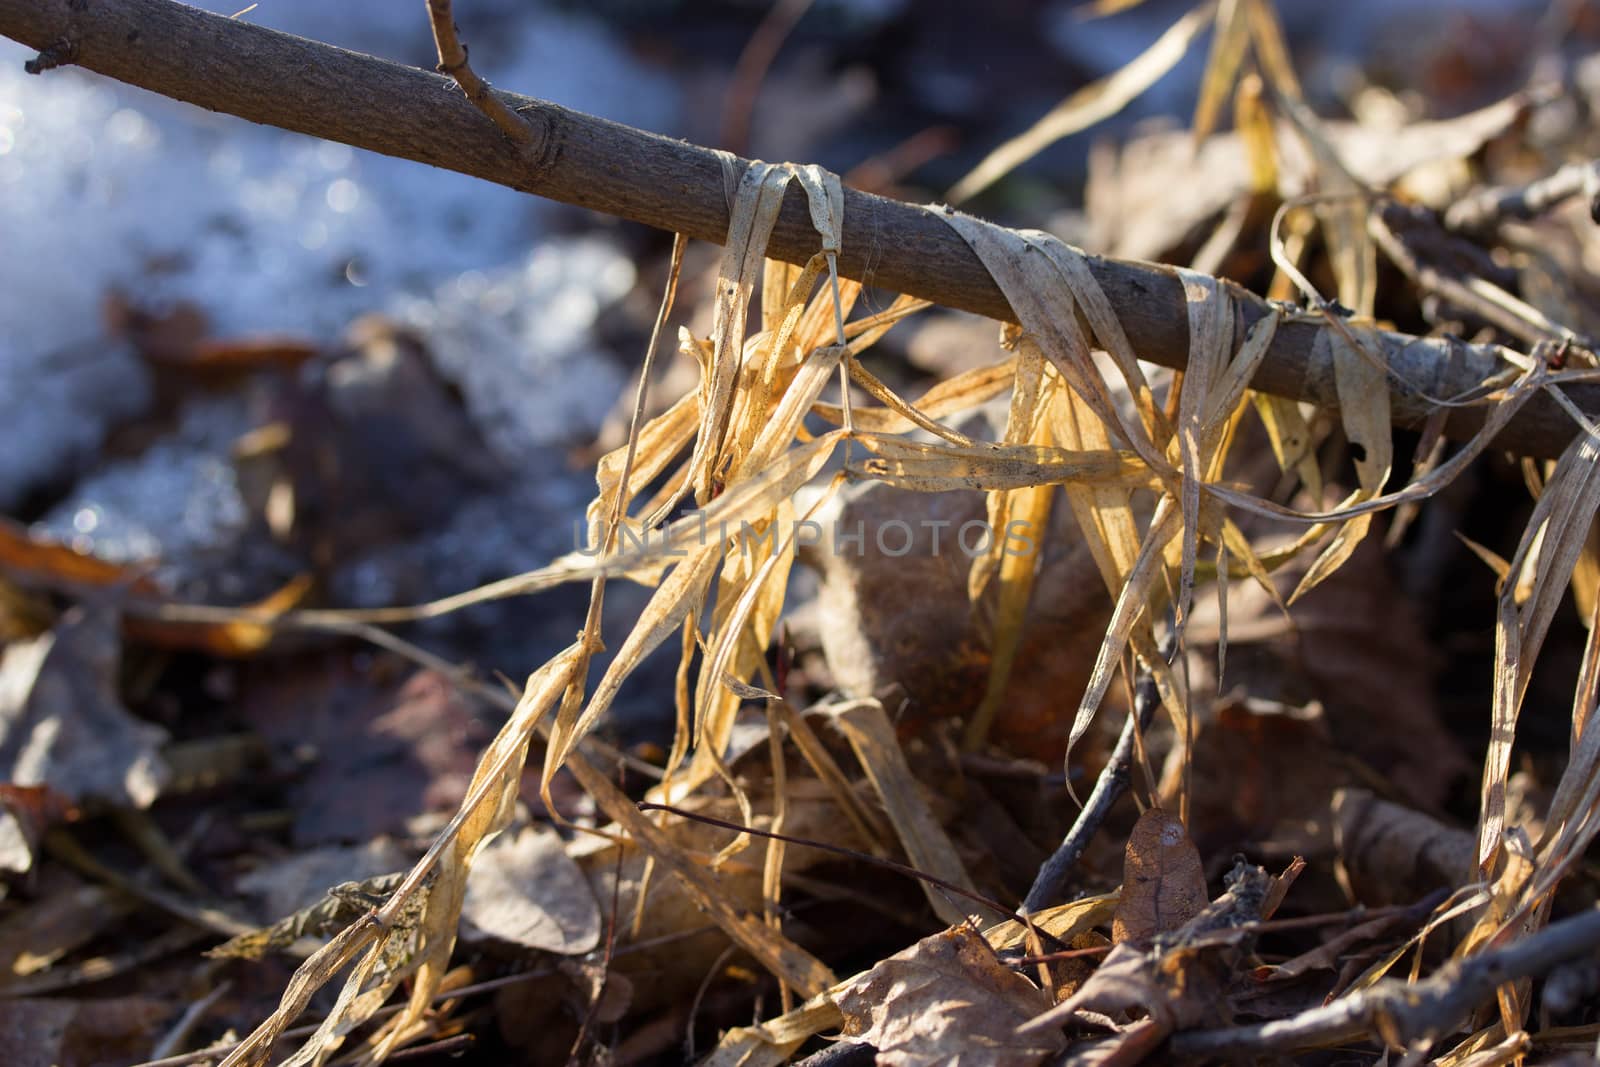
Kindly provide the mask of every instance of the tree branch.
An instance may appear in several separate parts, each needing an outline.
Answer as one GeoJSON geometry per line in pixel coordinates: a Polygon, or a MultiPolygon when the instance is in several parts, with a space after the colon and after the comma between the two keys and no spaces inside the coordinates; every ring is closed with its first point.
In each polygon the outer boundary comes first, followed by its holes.
{"type": "MultiPolygon", "coordinates": [[[[487,89],[533,128],[532,144],[520,146],[489,125],[448,78],[162,0],[0,0],[0,33],[42,51],[42,67],[69,63],[214,111],[468,174],[534,194],[713,242],[724,240],[730,212],[720,159],[707,149],[571,111],[547,102],[487,89]]],[[[851,278],[1000,319],[1015,319],[1010,307],[974,253],[933,210],[847,189],[839,270],[851,278]]],[[[1387,333],[1382,340],[1390,363],[1394,422],[1419,426],[1437,397],[1457,397],[1507,369],[1504,348],[1387,333]]],[[[1170,267],[1091,256],[1090,265],[1141,357],[1177,369],[1185,364],[1189,341],[1182,285],[1170,267]]],[[[1312,356],[1319,323],[1289,320],[1280,329],[1252,384],[1261,390],[1337,408],[1331,361],[1312,356]]],[[[1575,432],[1570,418],[1548,396],[1538,396],[1502,432],[1498,446],[1536,456],[1558,456],[1575,432]]],[[[791,187],[768,250],[771,256],[803,264],[815,250],[816,238],[802,193],[791,187]]],[[[1238,305],[1239,336],[1268,311],[1265,301],[1230,283],[1225,290],[1238,305]]],[[[1461,409],[1451,415],[1446,432],[1463,438],[1483,422],[1482,410],[1461,409]]],[[[1582,410],[1600,413],[1600,386],[1574,386],[1567,389],[1582,410]]]]}
{"type": "Polygon", "coordinates": [[[1169,1051],[1176,1058],[1215,1058],[1238,1054],[1261,1055],[1327,1046],[1382,1035],[1388,1042],[1407,1048],[1422,1042],[1430,1044],[1455,1031],[1476,1007],[1492,998],[1497,987],[1531,976],[1542,976],[1563,963],[1593,954],[1600,945],[1600,911],[1590,910],[1554,923],[1507,946],[1448,962],[1429,978],[1413,983],[1391,978],[1297,1015],[1267,1023],[1208,1031],[1194,1031],[1173,1036],[1169,1051]]]}

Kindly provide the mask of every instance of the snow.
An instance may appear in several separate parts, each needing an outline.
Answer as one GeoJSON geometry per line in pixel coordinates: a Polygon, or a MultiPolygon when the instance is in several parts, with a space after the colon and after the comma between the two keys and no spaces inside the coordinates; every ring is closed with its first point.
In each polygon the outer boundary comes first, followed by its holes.
{"type": "MultiPolygon", "coordinates": [[[[551,204],[474,179],[197,110],[72,68],[29,77],[21,68],[31,52],[0,39],[0,223],[6,267],[0,296],[0,509],[14,509],[30,494],[82,469],[109,427],[145,409],[149,377],[129,351],[104,339],[98,309],[107,292],[120,289],[144,306],[186,299],[203,307],[220,335],[272,331],[330,340],[356,315],[375,310],[398,312],[410,322],[458,323],[498,299],[503,315],[480,330],[476,351],[448,356],[468,395],[488,403],[496,442],[521,447],[591,431],[614,394],[617,375],[595,372],[593,324],[633,275],[625,257],[602,239],[550,241],[551,204]],[[549,382],[548,390],[524,389],[533,377],[549,382]]],[[[670,132],[676,125],[677,95],[668,76],[643,66],[594,22],[511,0],[473,0],[457,17],[476,66],[491,82],[625,122],[670,132]]],[[[399,8],[390,0],[266,0],[241,17],[264,25],[426,66],[434,61],[422,3],[399,8]]],[[[230,15],[245,5],[213,2],[200,5],[230,15]]]]}

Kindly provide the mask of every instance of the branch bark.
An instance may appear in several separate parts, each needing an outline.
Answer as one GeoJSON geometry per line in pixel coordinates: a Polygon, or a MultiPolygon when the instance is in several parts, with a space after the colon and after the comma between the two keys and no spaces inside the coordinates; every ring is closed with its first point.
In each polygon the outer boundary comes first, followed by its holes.
{"type": "MultiPolygon", "coordinates": [[[[542,196],[713,242],[724,240],[730,212],[720,159],[707,149],[499,90],[490,90],[534,128],[534,144],[517,145],[487,123],[449,78],[161,0],[0,0],[0,33],[41,51],[55,66],[68,63],[211,110],[456,171],[542,196]]],[[[839,270],[851,278],[999,319],[1015,319],[1006,300],[970,248],[933,210],[848,189],[839,270]]],[[[1169,267],[1093,256],[1090,264],[1142,358],[1180,369],[1188,354],[1188,329],[1181,283],[1169,267]]],[[[1434,398],[1459,396],[1508,367],[1500,347],[1388,334],[1383,340],[1390,361],[1394,422],[1420,426],[1434,398]]],[[[1337,408],[1331,363],[1312,354],[1318,323],[1285,322],[1252,383],[1257,389],[1337,408]]],[[[1547,395],[1535,398],[1500,435],[1498,446],[1534,456],[1558,456],[1575,432],[1571,419],[1547,395]]],[[[803,264],[814,251],[816,239],[801,192],[791,187],[768,250],[771,256],[803,264]]],[[[1239,336],[1269,310],[1263,300],[1230,284],[1225,289],[1238,305],[1239,336]]],[[[1450,415],[1446,433],[1465,438],[1482,423],[1482,412],[1463,408],[1450,415]]],[[[1572,386],[1567,391],[1585,412],[1600,412],[1600,386],[1572,386]]]]}

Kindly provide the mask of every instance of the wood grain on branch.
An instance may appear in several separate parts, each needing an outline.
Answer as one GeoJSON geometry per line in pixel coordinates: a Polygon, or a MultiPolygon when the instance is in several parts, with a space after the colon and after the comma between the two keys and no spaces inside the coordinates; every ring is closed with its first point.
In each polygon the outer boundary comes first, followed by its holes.
{"type": "MultiPolygon", "coordinates": [[[[716,243],[724,239],[730,214],[721,161],[711,150],[512,94],[491,90],[534,129],[534,144],[517,145],[491,126],[449,78],[198,10],[169,0],[0,0],[0,33],[49,55],[54,66],[69,63],[210,110],[460,172],[534,194],[716,243]]],[[[1010,307],[972,250],[936,213],[927,208],[847,189],[839,270],[850,278],[1000,319],[1014,319],[1010,307]]],[[[1091,256],[1091,267],[1143,359],[1181,369],[1188,354],[1188,329],[1181,283],[1169,267],[1091,256]]],[[[1388,334],[1384,341],[1391,368],[1396,424],[1421,425],[1435,398],[1460,396],[1508,367],[1499,347],[1388,334]]],[[[1331,363],[1313,355],[1316,322],[1290,321],[1280,329],[1252,384],[1265,391],[1337,408],[1331,363]]],[[[1576,432],[1572,421],[1551,398],[1540,395],[1518,414],[1496,443],[1502,448],[1537,456],[1557,456],[1576,432]]],[[[802,264],[817,249],[803,194],[792,186],[768,250],[771,256],[802,264]]],[[[1263,300],[1230,284],[1241,332],[1270,311],[1263,300]]],[[[1462,408],[1451,416],[1447,432],[1462,438],[1482,422],[1482,412],[1462,408]]],[[[1568,391],[1586,412],[1600,412],[1600,386],[1575,386],[1568,391]]]]}

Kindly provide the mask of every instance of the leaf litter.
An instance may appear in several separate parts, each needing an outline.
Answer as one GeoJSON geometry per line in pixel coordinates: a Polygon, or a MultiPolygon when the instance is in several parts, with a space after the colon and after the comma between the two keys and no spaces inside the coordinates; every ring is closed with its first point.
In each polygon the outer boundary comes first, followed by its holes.
{"type": "MultiPolygon", "coordinates": [[[[1012,231],[945,207],[928,208],[970,245],[1017,313],[992,361],[906,397],[866,364],[876,343],[925,305],[908,299],[852,320],[867,293],[836,273],[845,206],[839,179],[817,167],[722,160],[732,219],[712,289],[711,335],[679,334],[678,351],[699,368],[698,388],[665,406],[648,404],[646,367],[626,442],[598,459],[588,545],[534,571],[426,604],[361,611],[299,608],[300,585],[247,609],[181,605],[141,576],[10,527],[0,529],[6,590],[54,589],[82,600],[59,616],[8,596],[7,621],[30,635],[9,640],[0,669],[13,789],[49,789],[59,804],[20,791],[5,803],[19,842],[7,862],[23,873],[43,848],[71,857],[72,806],[145,808],[180,790],[163,769],[161,731],[131,716],[119,698],[118,640],[239,659],[308,631],[368,639],[506,716],[443,815],[415,835],[411,867],[319,887],[218,951],[231,957],[307,949],[270,1016],[218,1052],[224,1064],[381,1062],[406,1044],[452,1037],[462,989],[498,951],[524,961],[571,957],[539,973],[565,992],[527,1000],[579,1057],[615,1054],[654,1017],[693,1034],[695,1011],[721,997],[759,1006],[757,1022],[725,1030],[706,1063],[782,1063],[836,1033],[891,1063],[1137,1062],[1183,1056],[1361,1046],[1365,1055],[1481,1062],[1564,1041],[1533,1020],[1536,978],[1600,943],[1591,915],[1557,896],[1592,877],[1581,862],[1600,825],[1594,524],[1597,450],[1591,425],[1535,481],[1537,498],[1498,582],[1486,748],[1475,836],[1443,815],[1446,789],[1397,790],[1328,742],[1316,671],[1239,667],[1263,627],[1279,620],[1305,660],[1342,655],[1305,610],[1372,551],[1389,513],[1452,492],[1520,407],[1594,367],[1582,346],[1541,347],[1469,396],[1436,397],[1397,376],[1382,257],[1405,257],[1382,237],[1387,197],[1429,204],[1403,180],[1429,160],[1463,161],[1537,105],[1537,93],[1402,133],[1325,123],[1304,100],[1270,3],[1228,0],[1194,10],[1125,70],[1075,96],[957,185],[951,199],[975,196],[1045,144],[1115,112],[1179,60],[1210,22],[1211,51],[1186,151],[1240,160],[1204,196],[1159,198],[1189,213],[1152,222],[1167,253],[1210,224],[1233,254],[1255,242],[1255,280],[1283,301],[1248,326],[1212,272],[1174,267],[1186,299],[1189,351],[1181,374],[1158,372],[1142,361],[1082,250],[1041,231],[1012,231]],[[909,729],[894,691],[794,700],[781,622],[829,498],[864,480],[920,494],[981,493],[988,543],[967,557],[964,590],[915,609],[969,616],[984,688],[953,720],[909,729]],[[1018,834],[1054,848],[1065,797],[1100,771],[1108,697],[1147,679],[1166,715],[1134,737],[1134,813],[1117,809],[1074,872],[1070,899],[1026,916],[962,815],[981,789],[1018,834]],[[1017,670],[1051,545],[1040,535],[1019,551],[999,531],[1055,532],[1064,513],[1106,592],[1080,691],[1051,694],[1071,732],[1060,764],[994,745],[1028,675],[1017,670]],[[584,629],[514,691],[480,680],[388,630],[580,581],[592,587],[584,629]],[[1542,811],[1510,803],[1514,744],[1540,656],[1572,584],[1589,630],[1561,762],[1542,811]],[[673,743],[641,787],[596,730],[644,658],[675,641],[681,653],[673,743]],[[1394,389],[1436,406],[1482,408],[1482,427],[1442,463],[1408,465],[1392,434],[1394,389]],[[1326,409],[1250,389],[1276,331],[1314,327],[1326,409]],[[807,265],[764,257],[786,188],[799,184],[818,242],[807,265]],[[599,639],[607,586],[620,577],[645,587],[648,598],[613,652],[599,639]],[[555,828],[534,826],[521,802],[525,778],[535,790],[555,828]],[[875,929],[829,929],[848,908],[876,909],[875,929]],[[992,434],[955,422],[1004,403],[992,434]],[[1252,745],[1253,767],[1202,764],[1252,745]],[[1197,647],[1215,656],[1213,678],[1190,668],[1197,647]],[[1238,132],[1217,134],[1232,94],[1238,132]],[[1338,760],[1333,775],[1292,764],[1338,760]],[[700,983],[692,1001],[660,990],[700,983]]],[[[1438,329],[1547,322],[1472,276],[1410,312],[1438,329]]],[[[151,908],[190,921],[205,906],[133,878],[78,893],[96,909],[151,908]]],[[[45,973],[113,929],[66,930],[10,952],[12,978],[45,973]]],[[[136,836],[141,862],[182,884],[184,852],[152,825],[136,836]]],[[[681,237],[646,358],[655,359],[676,295],[681,237]]],[[[1173,181],[1130,146],[1120,166],[1173,181]]],[[[61,1034],[81,1024],[73,1001],[57,1000],[61,1034]]],[[[447,33],[450,5],[433,0],[436,32],[447,33]]]]}

